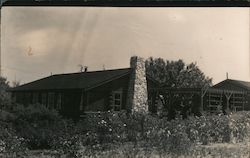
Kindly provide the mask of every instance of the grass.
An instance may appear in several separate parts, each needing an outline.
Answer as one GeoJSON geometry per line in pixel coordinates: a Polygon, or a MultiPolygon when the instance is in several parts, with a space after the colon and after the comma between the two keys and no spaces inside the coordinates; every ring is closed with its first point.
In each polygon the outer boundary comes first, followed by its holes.
{"type": "MultiPolygon", "coordinates": [[[[234,144],[230,143],[223,143],[207,145],[198,145],[193,148],[185,154],[175,155],[167,153],[159,149],[151,148],[137,148],[139,147],[134,148],[133,144],[125,143],[127,144],[122,144],[117,147],[112,149],[113,150],[90,152],[82,156],[84,158],[94,158],[98,157],[105,158],[117,158],[115,157],[124,158],[204,158],[250,158],[250,143],[238,143],[234,144]]],[[[10,154],[0,155],[0,157],[7,158],[17,157],[34,158],[67,158],[67,156],[59,153],[55,151],[47,150],[34,150],[32,151],[28,151],[24,153],[20,154],[13,154],[15,153],[10,154]]]]}

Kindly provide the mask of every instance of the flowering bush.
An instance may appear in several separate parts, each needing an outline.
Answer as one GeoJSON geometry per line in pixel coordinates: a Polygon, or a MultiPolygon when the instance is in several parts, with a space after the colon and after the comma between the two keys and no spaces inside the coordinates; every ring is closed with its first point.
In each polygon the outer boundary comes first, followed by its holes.
{"type": "Polygon", "coordinates": [[[238,112],[231,115],[230,116],[230,122],[228,126],[230,127],[231,131],[231,142],[235,143],[245,141],[249,141],[250,133],[250,112],[242,111],[244,112],[238,112]]]}
{"type": "Polygon", "coordinates": [[[199,117],[191,117],[185,120],[181,119],[177,119],[169,121],[165,118],[161,119],[155,116],[138,114],[127,114],[123,112],[116,113],[112,112],[108,112],[104,113],[88,114],[85,119],[76,124],[72,124],[66,128],[67,130],[61,133],[60,137],[55,137],[56,139],[54,144],[57,144],[55,149],[59,149],[63,152],[71,153],[76,157],[80,155],[87,155],[97,151],[102,151],[113,150],[115,147],[125,143],[132,143],[134,147],[141,148],[156,148],[167,153],[182,154],[188,152],[193,147],[200,144],[203,145],[214,143],[235,142],[242,142],[249,136],[250,130],[249,124],[250,120],[250,112],[245,112],[228,115],[211,115],[199,117]]]}
{"type": "Polygon", "coordinates": [[[62,119],[59,116],[56,112],[57,111],[50,110],[43,106],[38,104],[36,105],[32,105],[25,107],[20,105],[15,107],[12,112],[15,116],[15,118],[12,122],[18,136],[24,138],[27,142],[28,148],[31,149],[47,149],[51,148],[50,141],[53,137],[56,132],[60,130],[60,126],[59,126],[62,119]]]}
{"type": "Polygon", "coordinates": [[[120,112],[114,113],[109,111],[105,113],[89,114],[87,115],[85,120],[81,123],[84,123],[86,127],[87,128],[85,128],[88,135],[90,135],[90,133],[96,133],[96,138],[99,139],[95,142],[98,143],[112,143],[125,141],[126,137],[127,129],[126,113],[122,112],[120,112]]]}
{"type": "Polygon", "coordinates": [[[236,112],[238,113],[227,115],[216,115],[204,116],[197,118],[191,118],[187,120],[188,126],[187,124],[188,128],[187,134],[188,133],[190,139],[197,144],[221,143],[237,142],[241,142],[248,138],[250,130],[250,125],[249,127],[250,119],[249,112],[236,112]]]}
{"type": "MultiPolygon", "coordinates": [[[[137,113],[131,114],[124,112],[113,112],[109,111],[104,113],[87,114],[85,119],[75,122],[61,118],[56,111],[50,110],[40,105],[33,105],[26,107],[17,106],[11,113],[15,115],[4,121],[0,122],[0,152],[12,151],[17,152],[26,148],[33,149],[53,149],[60,153],[68,155],[72,157],[92,156],[92,153],[96,153],[106,151],[112,151],[125,144],[129,144],[129,149],[133,149],[135,156],[137,152],[145,152],[149,149],[155,149],[164,153],[177,155],[189,152],[195,145],[208,145],[214,143],[235,143],[247,141],[250,135],[250,112],[239,112],[228,115],[206,115],[199,117],[190,117],[184,120],[179,118],[169,121],[165,118],[159,118],[150,114],[146,115],[137,113]]],[[[130,151],[120,151],[127,154],[130,151]]]]}
{"type": "Polygon", "coordinates": [[[17,152],[24,151],[26,148],[26,144],[27,146],[25,139],[21,137],[17,136],[16,132],[15,131],[10,123],[7,123],[0,121],[0,153],[11,152],[17,152]]]}

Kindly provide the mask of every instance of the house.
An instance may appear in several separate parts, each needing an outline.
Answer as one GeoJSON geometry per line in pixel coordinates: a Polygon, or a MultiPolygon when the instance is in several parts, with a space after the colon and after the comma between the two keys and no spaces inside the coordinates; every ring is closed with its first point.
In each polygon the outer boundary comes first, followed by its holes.
{"type": "Polygon", "coordinates": [[[122,110],[143,112],[154,111],[152,100],[148,100],[148,94],[147,87],[154,87],[159,84],[146,74],[145,61],[141,57],[133,56],[130,61],[130,68],[96,71],[62,74],[58,74],[46,77],[20,86],[10,89],[13,99],[18,103],[25,105],[39,103],[51,108],[57,109],[63,116],[76,118],[85,114],[94,112],[111,110],[118,111],[122,110]]]}
{"type": "Polygon", "coordinates": [[[211,87],[185,88],[177,88],[161,87],[159,83],[146,74],[145,62],[143,58],[135,56],[130,58],[130,67],[128,68],[108,70],[73,73],[52,75],[14,88],[10,89],[13,99],[18,103],[26,105],[40,103],[52,109],[57,109],[64,117],[77,118],[87,113],[92,113],[111,110],[116,111],[125,110],[129,112],[156,113],[164,107],[160,106],[162,101],[167,105],[178,107],[176,96],[180,98],[189,98],[189,101],[182,101],[186,104],[190,102],[191,111],[198,113],[197,111],[217,111],[218,108],[222,107],[224,111],[230,110],[234,111],[245,110],[250,110],[250,82],[227,79],[211,87]],[[163,95],[165,100],[162,100],[163,95]]]}
{"type": "MultiPolygon", "coordinates": [[[[249,98],[250,91],[249,82],[240,81],[232,80],[226,80],[211,87],[182,88],[178,88],[168,87],[161,86],[160,88],[154,88],[149,87],[148,91],[156,95],[154,103],[158,104],[152,107],[157,107],[157,109],[163,109],[163,105],[166,111],[167,110],[168,114],[173,114],[173,116],[177,113],[181,113],[183,116],[188,114],[193,114],[198,116],[202,114],[202,112],[217,113],[223,112],[225,114],[231,111],[235,111],[250,110],[249,98]]],[[[157,112],[162,110],[156,110],[157,112]]]]}
{"type": "MultiPolygon", "coordinates": [[[[221,89],[222,90],[227,91],[226,98],[228,100],[229,108],[230,108],[234,107],[239,109],[240,110],[250,110],[250,82],[237,80],[229,79],[227,79],[220,82],[213,86],[213,88],[221,89]]],[[[237,109],[236,110],[237,112],[237,109]]]]}

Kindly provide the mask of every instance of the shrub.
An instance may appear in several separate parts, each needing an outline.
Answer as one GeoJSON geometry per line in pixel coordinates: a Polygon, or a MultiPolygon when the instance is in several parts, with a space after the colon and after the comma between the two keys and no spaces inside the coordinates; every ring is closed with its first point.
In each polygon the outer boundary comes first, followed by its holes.
{"type": "Polygon", "coordinates": [[[84,155],[91,153],[94,151],[112,150],[114,146],[118,146],[122,144],[132,142],[134,147],[138,147],[147,148],[156,147],[165,151],[179,153],[181,151],[185,152],[187,150],[191,147],[191,142],[188,137],[188,135],[184,132],[186,127],[182,120],[174,120],[170,122],[166,122],[166,120],[157,118],[150,115],[142,115],[137,113],[132,115],[124,112],[115,113],[113,112],[108,112],[104,113],[100,113],[88,115],[85,120],[78,122],[74,127],[66,128],[65,133],[58,137],[60,139],[56,139],[54,143],[55,145],[54,149],[60,150],[62,152],[71,154],[71,156],[84,155]]]}
{"type": "Polygon", "coordinates": [[[164,151],[165,152],[176,154],[181,154],[186,152],[192,147],[192,143],[186,132],[185,132],[187,128],[186,123],[185,121],[178,119],[167,121],[167,118],[161,119],[156,118],[152,117],[154,118],[149,119],[147,123],[147,138],[148,144],[151,144],[152,146],[164,151]]]}
{"type": "Polygon", "coordinates": [[[24,151],[26,148],[26,142],[24,138],[18,136],[12,126],[11,123],[7,123],[2,121],[0,121],[0,153],[10,153],[24,151]]]}
{"type": "Polygon", "coordinates": [[[120,142],[127,141],[127,134],[127,117],[125,112],[111,112],[109,111],[104,113],[90,114],[87,115],[85,120],[82,123],[86,126],[85,130],[89,136],[90,134],[91,133],[96,133],[97,139],[98,139],[96,142],[103,144],[120,142]]]}
{"type": "Polygon", "coordinates": [[[230,120],[229,116],[225,115],[212,115],[208,116],[204,116],[197,118],[190,118],[188,121],[188,128],[186,132],[188,133],[189,137],[192,141],[193,142],[197,144],[201,144],[206,145],[210,143],[219,143],[230,142],[231,138],[230,135],[232,130],[231,129],[229,125],[230,124],[230,120]]]}
{"type": "Polygon", "coordinates": [[[87,155],[93,152],[111,150],[115,147],[125,143],[125,144],[132,143],[135,148],[142,148],[147,149],[154,148],[172,154],[182,154],[188,152],[194,146],[200,144],[204,144],[230,142],[235,139],[238,142],[242,141],[247,137],[247,133],[249,133],[249,112],[240,114],[240,117],[233,117],[233,115],[211,115],[199,117],[191,117],[185,120],[177,119],[169,121],[165,118],[161,119],[157,117],[149,115],[142,115],[137,113],[133,114],[127,114],[123,112],[116,113],[112,112],[107,112],[105,113],[90,114],[85,117],[87,118],[75,124],[73,123],[66,123],[67,128],[60,134],[60,138],[56,137],[56,145],[55,149],[61,149],[62,152],[70,153],[75,156],[78,155],[87,155]]]}
{"type": "Polygon", "coordinates": [[[145,149],[156,149],[165,153],[175,155],[187,153],[193,146],[201,144],[205,145],[212,143],[237,142],[245,141],[250,135],[250,112],[240,112],[228,115],[207,115],[199,117],[190,117],[187,119],[176,119],[169,121],[165,118],[159,118],[150,114],[144,115],[138,113],[128,114],[124,111],[120,112],[110,112],[91,114],[87,114],[85,119],[75,122],[61,118],[56,111],[48,109],[41,105],[32,105],[25,107],[19,105],[11,111],[14,117],[6,117],[5,124],[1,124],[0,138],[0,151],[16,151],[20,145],[20,149],[27,147],[30,149],[52,149],[56,150],[60,153],[69,155],[71,157],[91,156],[91,153],[106,151],[111,151],[125,144],[130,144],[130,148],[145,149]]]}
{"type": "Polygon", "coordinates": [[[231,130],[231,136],[233,140],[230,140],[236,143],[238,142],[249,141],[250,133],[250,112],[242,111],[243,112],[238,112],[231,115],[230,116],[230,121],[229,126],[231,130]]]}
{"type": "Polygon", "coordinates": [[[51,148],[50,141],[52,139],[56,132],[60,130],[58,126],[61,120],[59,116],[56,111],[50,110],[43,106],[43,105],[36,104],[34,105],[30,105],[26,107],[20,105],[15,107],[12,112],[15,114],[15,119],[13,120],[13,124],[18,135],[26,140],[28,144],[28,148],[31,149],[47,149],[51,148]]]}
{"type": "Polygon", "coordinates": [[[8,79],[0,76],[0,109],[5,109],[10,107],[11,103],[11,98],[10,93],[7,92],[7,90],[10,86],[9,87],[9,82],[6,80],[8,79]]]}

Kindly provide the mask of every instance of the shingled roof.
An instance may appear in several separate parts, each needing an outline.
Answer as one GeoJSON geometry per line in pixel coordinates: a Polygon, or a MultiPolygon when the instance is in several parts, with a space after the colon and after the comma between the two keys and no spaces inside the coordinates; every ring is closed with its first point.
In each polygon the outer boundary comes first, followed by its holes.
{"type": "Polygon", "coordinates": [[[213,87],[218,88],[220,88],[222,85],[227,84],[231,84],[242,88],[246,90],[250,91],[250,82],[238,80],[227,79],[223,81],[213,86],[213,87]]]}
{"type": "Polygon", "coordinates": [[[52,90],[63,89],[88,89],[119,78],[128,74],[131,72],[131,68],[125,68],[123,69],[106,70],[100,71],[95,71],[76,73],[62,74],[58,74],[54,75],[34,81],[14,88],[10,89],[10,91],[17,91],[38,90],[49,90],[54,89],[52,90]]]}

